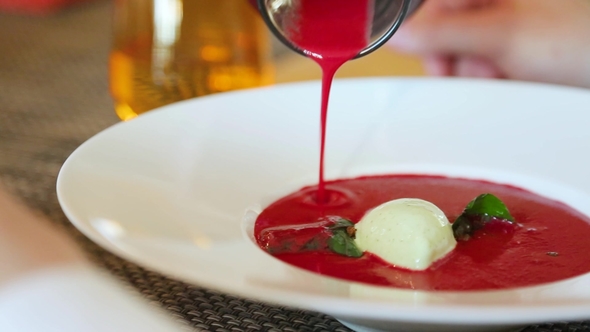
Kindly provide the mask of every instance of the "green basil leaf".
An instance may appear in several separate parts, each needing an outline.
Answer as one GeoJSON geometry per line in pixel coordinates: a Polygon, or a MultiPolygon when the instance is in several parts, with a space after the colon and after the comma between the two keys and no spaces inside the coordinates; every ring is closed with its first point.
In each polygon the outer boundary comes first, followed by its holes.
{"type": "Polygon", "coordinates": [[[354,226],[354,223],[351,221],[347,219],[343,218],[339,218],[333,225],[329,226],[329,229],[333,230],[340,229],[345,229],[348,227],[354,226]]]}
{"type": "Polygon", "coordinates": [[[472,221],[464,215],[462,213],[455,221],[452,225],[452,227],[455,239],[465,241],[469,239],[473,233],[474,227],[472,221]]]}
{"type": "Polygon", "coordinates": [[[347,234],[345,230],[338,229],[333,231],[333,234],[328,241],[328,246],[330,250],[341,255],[358,258],[362,256],[363,252],[357,247],[353,239],[347,234]]]}
{"type": "Polygon", "coordinates": [[[503,220],[514,221],[514,219],[506,206],[499,198],[491,194],[487,193],[478,196],[468,204],[463,213],[467,215],[501,219],[503,220]]]}
{"type": "Polygon", "coordinates": [[[483,227],[488,222],[494,219],[498,219],[514,223],[514,219],[505,204],[497,197],[491,194],[488,193],[480,195],[470,202],[468,204],[460,216],[455,221],[452,226],[454,235],[457,240],[467,240],[472,236],[474,231],[483,227]]]}
{"type": "MultiPolygon", "coordinates": [[[[322,247],[322,243],[319,238],[318,236],[315,236],[302,246],[302,247],[300,251],[316,251],[321,249],[322,247]]],[[[325,248],[325,241],[323,247],[325,248]]]]}

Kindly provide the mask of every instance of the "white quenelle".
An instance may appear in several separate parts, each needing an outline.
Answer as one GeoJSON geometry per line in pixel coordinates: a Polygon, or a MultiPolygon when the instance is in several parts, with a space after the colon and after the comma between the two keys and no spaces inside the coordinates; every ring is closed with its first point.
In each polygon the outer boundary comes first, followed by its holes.
{"type": "Polygon", "coordinates": [[[434,262],[451,252],[456,247],[456,241],[453,234],[452,227],[444,213],[435,205],[425,200],[410,198],[403,198],[384,203],[368,212],[356,225],[356,237],[355,241],[359,249],[373,253],[388,262],[396,266],[413,270],[425,270],[434,262]]]}

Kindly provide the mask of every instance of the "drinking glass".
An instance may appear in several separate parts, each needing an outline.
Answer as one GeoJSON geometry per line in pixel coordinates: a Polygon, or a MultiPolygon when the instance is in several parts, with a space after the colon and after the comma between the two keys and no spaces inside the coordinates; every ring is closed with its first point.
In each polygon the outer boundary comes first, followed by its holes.
{"type": "Polygon", "coordinates": [[[247,0],[114,0],[114,32],[113,45],[109,60],[110,88],[117,114],[121,120],[128,120],[157,107],[189,98],[220,92],[272,84],[274,79],[269,33],[257,11],[247,0]]]}

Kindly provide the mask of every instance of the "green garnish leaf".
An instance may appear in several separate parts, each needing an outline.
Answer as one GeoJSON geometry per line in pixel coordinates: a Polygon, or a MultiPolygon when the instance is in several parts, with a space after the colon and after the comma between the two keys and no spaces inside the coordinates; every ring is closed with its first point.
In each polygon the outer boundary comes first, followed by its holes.
{"type": "Polygon", "coordinates": [[[311,239],[306,243],[303,245],[302,250],[303,251],[315,251],[321,249],[322,245],[322,244],[318,237],[316,236],[311,239]]]}
{"type": "Polygon", "coordinates": [[[458,240],[467,240],[472,236],[474,231],[481,228],[487,223],[495,219],[514,223],[514,219],[505,204],[497,197],[491,194],[487,193],[478,196],[468,204],[462,213],[455,221],[452,226],[455,238],[458,240]]]}
{"type": "Polygon", "coordinates": [[[353,227],[354,225],[355,224],[351,221],[347,219],[343,218],[339,218],[334,224],[329,227],[331,230],[344,229],[348,228],[349,227],[353,227]]]}
{"type": "Polygon", "coordinates": [[[473,223],[466,217],[462,213],[455,221],[452,225],[452,227],[455,239],[465,241],[470,238],[474,231],[473,227],[473,223]]]}
{"type": "Polygon", "coordinates": [[[333,231],[333,234],[328,241],[328,245],[329,249],[338,254],[350,257],[358,258],[362,256],[363,252],[357,247],[352,237],[348,235],[345,229],[337,229],[333,231]]]}
{"type": "Polygon", "coordinates": [[[491,194],[487,193],[486,194],[482,194],[477,197],[468,204],[463,213],[468,215],[483,216],[490,218],[494,218],[511,221],[513,222],[514,220],[508,209],[504,203],[497,197],[491,194]]]}

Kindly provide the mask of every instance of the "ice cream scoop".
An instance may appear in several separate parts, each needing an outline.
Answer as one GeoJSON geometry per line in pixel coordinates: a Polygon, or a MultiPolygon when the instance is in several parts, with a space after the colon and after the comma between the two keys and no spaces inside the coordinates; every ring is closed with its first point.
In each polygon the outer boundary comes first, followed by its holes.
{"type": "Polygon", "coordinates": [[[356,237],[355,242],[360,249],[374,254],[393,265],[399,267],[414,270],[425,270],[434,262],[444,257],[456,247],[456,241],[453,234],[452,226],[443,212],[436,205],[424,200],[412,198],[403,198],[384,203],[368,212],[356,225],[356,237]]]}

